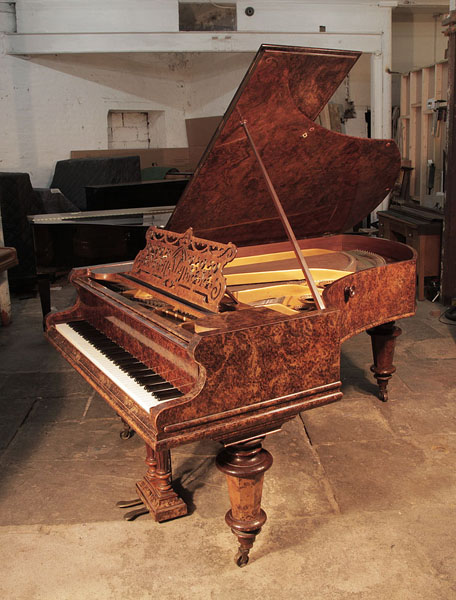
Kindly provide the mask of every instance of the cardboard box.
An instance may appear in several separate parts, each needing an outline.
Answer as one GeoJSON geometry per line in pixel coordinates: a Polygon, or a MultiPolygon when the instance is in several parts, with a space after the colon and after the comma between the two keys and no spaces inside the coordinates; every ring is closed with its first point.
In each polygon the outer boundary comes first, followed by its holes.
{"type": "Polygon", "coordinates": [[[201,158],[203,154],[206,149],[206,146],[193,146],[188,149],[189,151],[189,158],[190,170],[194,171],[198,165],[201,158]]]}
{"type": "Polygon", "coordinates": [[[188,146],[191,147],[207,147],[212,137],[222,118],[221,116],[215,116],[213,117],[207,117],[188,119],[185,120],[187,134],[188,146]]]}
{"type": "Polygon", "coordinates": [[[189,147],[185,148],[152,148],[146,149],[142,148],[120,149],[86,150],[73,150],[70,154],[70,158],[87,158],[121,156],[139,156],[140,160],[140,168],[143,169],[153,166],[158,166],[175,167],[182,171],[194,171],[197,166],[199,161],[222,118],[222,116],[204,117],[185,120],[189,147]]]}

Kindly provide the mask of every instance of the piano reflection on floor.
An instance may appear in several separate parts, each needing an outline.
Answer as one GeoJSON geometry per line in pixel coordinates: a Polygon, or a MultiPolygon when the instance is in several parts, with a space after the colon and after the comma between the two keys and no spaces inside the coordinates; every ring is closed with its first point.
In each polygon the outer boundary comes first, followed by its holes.
{"type": "Polygon", "coordinates": [[[122,506],[145,505],[128,514],[132,517],[147,509],[158,522],[187,514],[187,506],[173,489],[170,449],[206,438],[223,442],[216,466],[226,475],[231,506],[225,519],[240,543],[236,563],[244,567],[255,539],[267,519],[261,505],[262,481],[273,460],[262,446],[263,439],[300,413],[341,399],[340,352],[342,341],[364,330],[371,336],[374,359],[371,369],[379,385],[380,399],[387,400],[387,385],[394,371],[393,358],[395,341],[400,331],[393,321],[414,314],[416,258],[413,248],[388,240],[344,234],[381,202],[394,182],[400,166],[400,156],[392,140],[367,140],[336,134],[318,126],[314,121],[360,53],[272,46],[262,46],[225,115],[196,172],[174,210],[165,230],[151,226],[146,235],[146,245],[132,262],[73,269],[70,280],[78,291],[75,306],[47,317],[46,337],[145,442],[147,473],[136,485],[139,499],[122,506]]]}

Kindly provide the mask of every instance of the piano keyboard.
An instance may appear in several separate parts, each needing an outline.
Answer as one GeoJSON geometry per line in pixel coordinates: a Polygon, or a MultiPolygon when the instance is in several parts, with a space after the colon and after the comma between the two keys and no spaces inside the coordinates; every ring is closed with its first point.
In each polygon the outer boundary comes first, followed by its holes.
{"type": "Polygon", "coordinates": [[[182,393],[156,373],[84,320],[69,323],[56,324],[56,330],[99,369],[104,373],[121,389],[126,393],[139,405],[148,412],[152,406],[156,406],[161,402],[181,397],[182,393]]]}

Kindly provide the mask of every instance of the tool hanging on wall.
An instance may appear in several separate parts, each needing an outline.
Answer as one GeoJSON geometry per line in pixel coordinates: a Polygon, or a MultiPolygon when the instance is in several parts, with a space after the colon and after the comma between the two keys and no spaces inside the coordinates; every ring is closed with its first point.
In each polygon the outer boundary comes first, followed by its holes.
{"type": "Polygon", "coordinates": [[[430,195],[434,187],[435,173],[435,165],[433,161],[432,160],[428,160],[427,167],[427,184],[428,194],[430,195]]]}
{"type": "Polygon", "coordinates": [[[445,100],[439,100],[429,99],[427,102],[427,108],[433,110],[433,119],[432,128],[431,132],[434,137],[439,137],[441,130],[441,121],[446,122],[447,114],[447,104],[445,100]]]}
{"type": "Polygon", "coordinates": [[[344,109],[343,120],[349,119],[356,118],[356,113],[354,101],[350,99],[349,80],[349,76],[347,76],[345,80],[346,93],[344,109]]]}

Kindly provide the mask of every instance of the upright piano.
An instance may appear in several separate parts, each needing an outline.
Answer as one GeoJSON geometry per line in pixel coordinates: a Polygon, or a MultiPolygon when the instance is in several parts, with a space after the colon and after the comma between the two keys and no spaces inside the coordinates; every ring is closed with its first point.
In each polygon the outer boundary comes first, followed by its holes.
{"type": "Polygon", "coordinates": [[[395,341],[400,331],[393,321],[415,314],[415,250],[398,242],[344,233],[376,207],[392,189],[400,167],[400,155],[392,140],[359,139],[325,130],[314,121],[359,56],[356,52],[265,45],[260,48],[165,229],[150,227],[145,246],[132,262],[73,269],[71,280],[78,292],[75,306],[47,317],[46,334],[50,341],[145,442],[147,473],[136,486],[141,501],[158,522],[184,515],[188,508],[172,487],[170,449],[208,437],[223,443],[216,465],[226,475],[231,505],[225,520],[239,541],[237,565],[247,565],[250,550],[267,517],[260,505],[263,476],[273,462],[270,453],[262,447],[263,438],[303,411],[341,400],[340,353],[342,341],[366,329],[371,337],[374,357],[372,369],[382,401],[387,399],[387,384],[394,371],[393,356],[395,341]]]}

